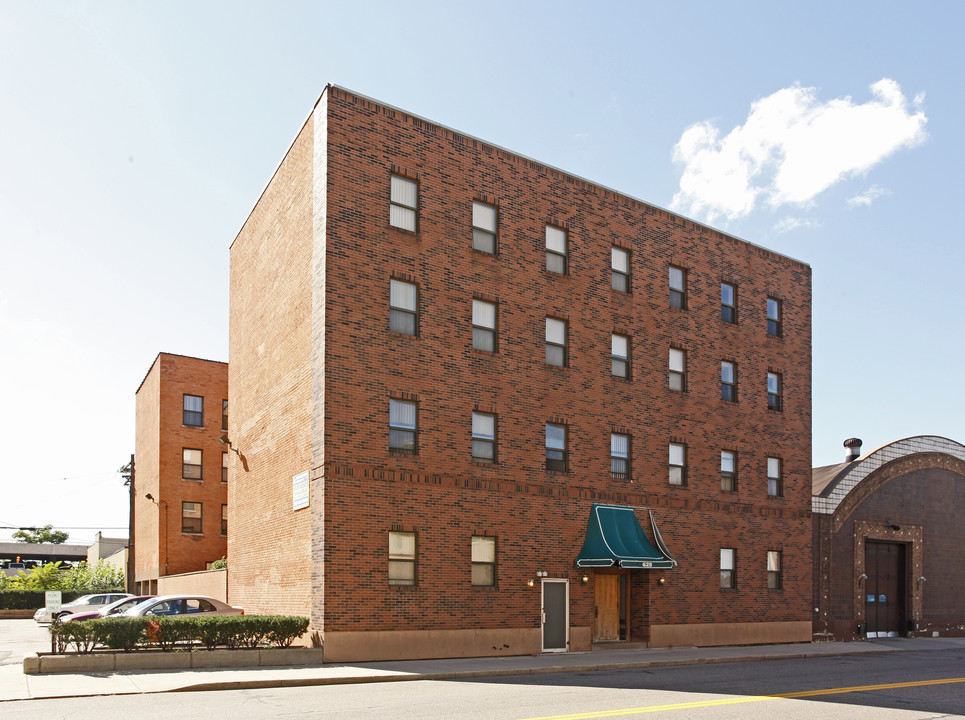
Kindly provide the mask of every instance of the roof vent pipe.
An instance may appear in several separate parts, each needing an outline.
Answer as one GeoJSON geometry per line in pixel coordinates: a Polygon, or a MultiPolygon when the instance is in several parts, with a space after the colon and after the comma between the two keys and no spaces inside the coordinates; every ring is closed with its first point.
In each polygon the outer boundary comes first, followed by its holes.
{"type": "Polygon", "coordinates": [[[850,438],[843,442],[843,446],[847,449],[846,462],[851,462],[857,460],[860,456],[861,452],[862,440],[858,438],[850,438]]]}

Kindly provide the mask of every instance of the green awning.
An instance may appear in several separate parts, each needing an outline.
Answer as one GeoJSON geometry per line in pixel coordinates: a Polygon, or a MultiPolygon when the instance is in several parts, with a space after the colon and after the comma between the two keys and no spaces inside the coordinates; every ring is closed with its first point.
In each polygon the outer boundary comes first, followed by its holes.
{"type": "Polygon", "coordinates": [[[650,518],[656,547],[650,542],[636,517],[633,507],[592,504],[583,547],[576,560],[577,567],[610,567],[654,569],[664,569],[676,566],[676,561],[669,555],[657,528],[651,511],[650,518]]]}

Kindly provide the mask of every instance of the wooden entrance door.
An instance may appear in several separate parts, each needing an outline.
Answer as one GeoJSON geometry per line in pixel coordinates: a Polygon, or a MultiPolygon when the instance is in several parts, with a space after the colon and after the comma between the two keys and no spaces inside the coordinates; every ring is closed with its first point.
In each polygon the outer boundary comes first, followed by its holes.
{"type": "Polygon", "coordinates": [[[628,576],[624,574],[596,572],[594,583],[595,588],[594,599],[595,609],[594,642],[620,641],[627,639],[628,576]]]}
{"type": "Polygon", "coordinates": [[[865,610],[868,637],[895,637],[901,633],[905,624],[905,546],[900,544],[868,541],[865,546],[866,553],[865,610]]]}

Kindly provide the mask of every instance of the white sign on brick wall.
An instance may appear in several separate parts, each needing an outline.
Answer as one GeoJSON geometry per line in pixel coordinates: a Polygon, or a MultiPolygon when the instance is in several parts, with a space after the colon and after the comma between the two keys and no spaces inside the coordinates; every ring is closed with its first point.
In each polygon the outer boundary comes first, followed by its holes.
{"type": "Polygon", "coordinates": [[[305,471],[292,477],[293,503],[293,509],[296,510],[308,507],[310,503],[309,482],[309,472],[305,471]]]}

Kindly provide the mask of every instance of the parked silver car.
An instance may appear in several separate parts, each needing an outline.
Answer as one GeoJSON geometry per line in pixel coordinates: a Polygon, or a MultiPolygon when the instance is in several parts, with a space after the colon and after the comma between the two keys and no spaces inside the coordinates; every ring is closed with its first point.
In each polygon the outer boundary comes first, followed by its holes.
{"type": "Polygon", "coordinates": [[[194,595],[166,595],[152,598],[137,604],[120,615],[125,616],[185,616],[202,617],[214,615],[244,615],[243,608],[234,607],[214,598],[194,595]]]}
{"type": "MultiPolygon", "coordinates": [[[[59,618],[78,612],[89,612],[96,611],[111,603],[132,596],[128,593],[113,592],[109,593],[98,593],[85,595],[69,603],[62,605],[61,609],[55,616],[59,618]]],[[[34,620],[39,623],[49,623],[53,619],[45,607],[37,610],[34,615],[34,620]]]]}

